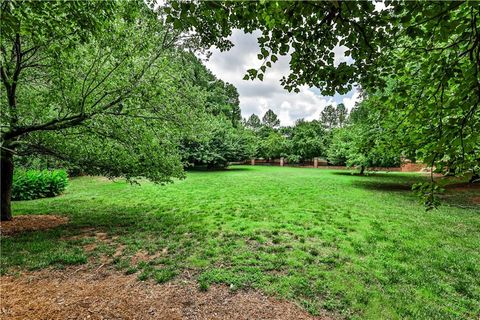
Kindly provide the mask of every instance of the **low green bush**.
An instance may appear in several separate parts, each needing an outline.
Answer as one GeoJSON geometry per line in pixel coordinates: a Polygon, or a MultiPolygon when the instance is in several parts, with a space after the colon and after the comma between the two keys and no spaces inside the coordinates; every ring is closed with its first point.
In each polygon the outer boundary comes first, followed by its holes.
{"type": "Polygon", "coordinates": [[[16,170],[14,174],[13,181],[12,200],[30,200],[40,198],[57,196],[66,188],[68,181],[68,176],[65,170],[16,170]]]}

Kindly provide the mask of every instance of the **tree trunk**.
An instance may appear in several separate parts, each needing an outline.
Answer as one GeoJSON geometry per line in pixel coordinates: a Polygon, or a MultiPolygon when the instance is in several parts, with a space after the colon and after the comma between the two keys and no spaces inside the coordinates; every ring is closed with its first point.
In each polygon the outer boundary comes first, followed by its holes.
{"type": "Polygon", "coordinates": [[[360,173],[358,174],[363,175],[364,175],[365,168],[366,167],[362,165],[360,169],[360,173]]]}
{"type": "Polygon", "coordinates": [[[12,186],[13,182],[13,171],[14,167],[13,162],[13,152],[1,148],[1,155],[0,168],[1,166],[0,174],[1,186],[0,184],[1,202],[1,216],[0,220],[3,221],[12,220],[11,207],[12,186]]]}
{"type": "Polygon", "coordinates": [[[469,183],[475,183],[480,182],[480,174],[476,173],[474,173],[471,178],[470,177],[469,183]]]}

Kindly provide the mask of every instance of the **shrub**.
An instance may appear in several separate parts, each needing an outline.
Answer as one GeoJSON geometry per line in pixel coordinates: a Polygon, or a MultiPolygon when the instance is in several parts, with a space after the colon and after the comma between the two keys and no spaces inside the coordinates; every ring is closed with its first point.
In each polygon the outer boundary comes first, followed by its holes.
{"type": "Polygon", "coordinates": [[[29,200],[47,197],[52,197],[60,194],[66,188],[68,180],[68,176],[65,170],[16,170],[14,174],[13,181],[12,200],[29,200]]]}
{"type": "Polygon", "coordinates": [[[301,156],[299,155],[287,155],[286,158],[288,164],[296,164],[300,163],[301,159],[301,156]]]}

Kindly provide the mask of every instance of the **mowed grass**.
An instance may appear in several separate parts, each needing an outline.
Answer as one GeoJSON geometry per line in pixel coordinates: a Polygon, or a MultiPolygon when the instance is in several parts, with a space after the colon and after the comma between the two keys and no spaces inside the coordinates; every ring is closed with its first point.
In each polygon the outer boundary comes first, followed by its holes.
{"type": "Polygon", "coordinates": [[[71,223],[56,229],[26,233],[1,239],[1,264],[3,273],[10,273],[20,269],[34,269],[86,263],[101,264],[103,256],[110,256],[115,267],[127,273],[137,273],[139,280],[154,279],[160,283],[189,274],[198,279],[199,290],[206,290],[213,283],[225,283],[233,289],[252,288],[295,301],[314,314],[325,308],[340,317],[359,319],[478,319],[480,314],[480,207],[468,200],[479,195],[477,189],[448,194],[447,200],[439,209],[427,213],[408,187],[423,178],[413,174],[386,173],[360,177],[342,171],[251,166],[237,166],[225,171],[211,172],[189,172],[186,179],[164,186],[147,182],[137,185],[95,177],[73,178],[64,195],[54,198],[14,203],[14,214],[56,214],[68,216],[71,223]],[[109,241],[101,241],[92,235],[96,232],[106,233],[109,241]],[[149,255],[150,260],[131,259],[140,252],[149,255]],[[98,243],[94,250],[85,250],[87,244],[98,243]]]}

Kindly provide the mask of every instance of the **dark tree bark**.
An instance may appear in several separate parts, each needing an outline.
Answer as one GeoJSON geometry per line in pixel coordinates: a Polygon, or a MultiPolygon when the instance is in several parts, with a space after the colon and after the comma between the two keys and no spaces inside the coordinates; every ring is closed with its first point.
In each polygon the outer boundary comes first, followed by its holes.
{"type": "Polygon", "coordinates": [[[471,178],[470,177],[469,183],[479,183],[480,181],[480,174],[478,173],[474,173],[471,178]]]}
{"type": "Polygon", "coordinates": [[[365,168],[366,167],[362,165],[360,169],[360,173],[358,174],[363,175],[364,175],[365,168]]]}
{"type": "Polygon", "coordinates": [[[11,206],[12,187],[13,181],[13,171],[14,167],[13,160],[13,153],[10,151],[3,148],[1,150],[1,158],[0,165],[1,169],[0,172],[1,178],[0,176],[1,183],[0,187],[1,199],[1,221],[7,221],[12,219],[11,206]]]}

